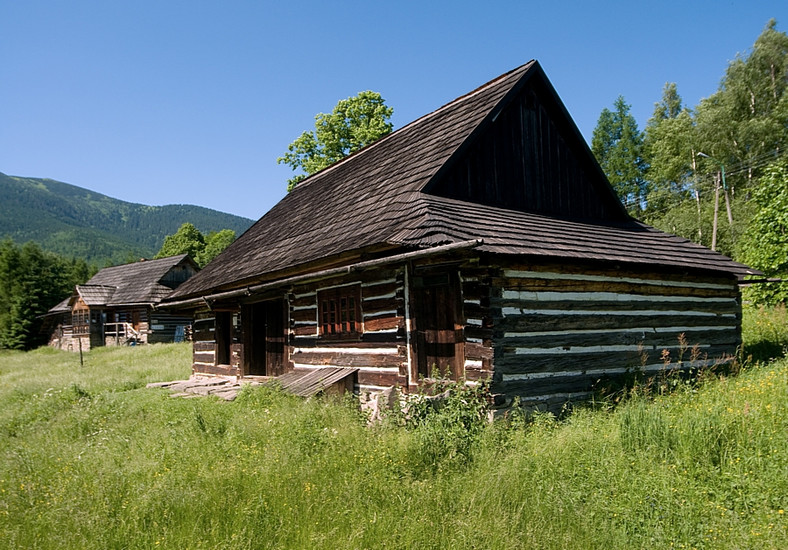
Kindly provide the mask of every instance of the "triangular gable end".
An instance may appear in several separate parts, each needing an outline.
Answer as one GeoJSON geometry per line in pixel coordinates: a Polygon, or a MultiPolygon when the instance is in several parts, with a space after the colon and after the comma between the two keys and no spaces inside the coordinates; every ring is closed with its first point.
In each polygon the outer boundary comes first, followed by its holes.
{"type": "Polygon", "coordinates": [[[538,63],[534,61],[529,69],[423,189],[424,193],[481,204],[571,219],[615,222],[630,219],[563,104],[538,63]]]}
{"type": "Polygon", "coordinates": [[[156,282],[160,284],[173,290],[186,281],[198,272],[200,268],[192,258],[186,253],[180,261],[170,267],[156,282]]]}

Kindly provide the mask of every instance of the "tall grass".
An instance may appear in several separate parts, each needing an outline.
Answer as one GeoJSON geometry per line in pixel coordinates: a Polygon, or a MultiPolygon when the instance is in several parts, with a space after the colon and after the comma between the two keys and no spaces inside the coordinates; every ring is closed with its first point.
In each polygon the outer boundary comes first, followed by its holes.
{"type": "Polygon", "coordinates": [[[527,421],[518,415],[490,424],[457,404],[473,402],[473,394],[462,394],[437,412],[400,417],[369,427],[352,400],[298,399],[267,387],[246,388],[232,404],[213,398],[173,399],[166,390],[145,389],[145,382],[188,376],[188,345],[155,345],[134,349],[93,350],[81,369],[75,355],[47,350],[0,355],[0,539],[7,548],[680,548],[783,548],[788,537],[788,359],[746,368],[736,377],[709,380],[699,386],[681,385],[672,396],[634,394],[613,411],[580,410],[561,422],[546,414],[527,421]]]}
{"type": "Polygon", "coordinates": [[[743,354],[745,360],[750,359],[756,361],[766,361],[776,358],[785,356],[788,350],[788,309],[782,304],[775,307],[751,306],[743,308],[742,330],[744,343],[743,354]]]}

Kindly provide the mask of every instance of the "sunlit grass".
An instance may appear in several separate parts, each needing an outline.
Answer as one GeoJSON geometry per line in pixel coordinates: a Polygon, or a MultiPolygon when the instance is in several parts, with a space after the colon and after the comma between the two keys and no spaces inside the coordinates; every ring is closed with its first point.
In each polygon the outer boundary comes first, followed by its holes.
{"type": "Polygon", "coordinates": [[[160,345],[129,349],[93,350],[80,368],[78,355],[48,350],[0,354],[0,539],[7,548],[726,548],[783,548],[788,538],[788,360],[747,367],[736,377],[708,379],[698,386],[682,385],[671,396],[634,393],[614,410],[580,410],[560,422],[547,415],[472,426],[466,439],[445,416],[458,413],[450,405],[444,415],[404,429],[396,421],[369,427],[352,401],[302,400],[266,387],[248,388],[231,404],[214,398],[172,399],[166,390],[145,389],[145,383],[189,376],[189,346],[160,345]]]}

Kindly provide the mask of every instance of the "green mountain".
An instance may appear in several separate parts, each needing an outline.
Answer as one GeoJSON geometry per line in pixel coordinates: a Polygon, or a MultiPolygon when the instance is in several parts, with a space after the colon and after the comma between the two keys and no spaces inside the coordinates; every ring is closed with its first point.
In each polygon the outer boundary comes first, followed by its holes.
{"type": "Polygon", "coordinates": [[[10,238],[17,243],[35,241],[44,249],[69,257],[83,258],[89,262],[101,266],[109,263],[116,264],[143,257],[151,257],[158,251],[167,235],[175,233],[184,222],[191,222],[203,233],[231,228],[238,236],[252,224],[253,220],[193,205],[150,206],[122,201],[83,188],[49,179],[13,177],[0,173],[0,239],[10,238]]]}

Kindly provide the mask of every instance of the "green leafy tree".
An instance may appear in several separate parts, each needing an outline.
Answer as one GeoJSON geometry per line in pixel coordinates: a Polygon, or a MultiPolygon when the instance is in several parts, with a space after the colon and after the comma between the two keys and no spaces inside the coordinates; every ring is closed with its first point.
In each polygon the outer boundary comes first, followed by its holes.
{"type": "Polygon", "coordinates": [[[655,104],[655,110],[648,122],[644,134],[644,152],[648,166],[646,177],[650,183],[644,220],[651,221],[658,219],[670,208],[691,197],[698,199],[693,168],[694,151],[693,146],[696,140],[694,123],[690,111],[683,107],[675,83],[667,83],[664,88],[661,101],[655,104]]]}
{"type": "Polygon", "coordinates": [[[355,96],[339,101],[331,113],[319,113],[315,118],[315,130],[304,132],[288,146],[288,151],[276,161],[303,172],[288,180],[288,191],[292,190],[295,186],[308,176],[325,168],[391,132],[394,127],[389,120],[393,113],[393,109],[387,106],[379,93],[371,91],[363,91],[355,96]]]}
{"type": "Polygon", "coordinates": [[[166,237],[162,246],[154,258],[162,258],[182,254],[189,254],[199,267],[203,267],[235,240],[236,235],[233,230],[226,229],[216,232],[210,232],[206,237],[192,224],[187,222],[182,225],[175,234],[166,237]]]}
{"type": "MultiPolygon", "coordinates": [[[[788,279],[788,160],[783,159],[768,166],[753,193],[753,201],[758,208],[750,223],[742,245],[741,259],[747,264],[763,272],[767,277],[788,279]]],[[[788,301],[788,283],[769,283],[754,285],[748,289],[748,297],[756,302],[771,305],[788,301]]]]}
{"type": "MultiPolygon", "coordinates": [[[[659,229],[688,239],[707,247],[711,247],[713,228],[714,201],[712,192],[707,192],[705,198],[702,194],[700,202],[693,199],[688,199],[672,206],[652,219],[648,219],[648,223],[659,229]]],[[[738,240],[746,231],[747,223],[752,216],[753,207],[751,201],[742,200],[733,202],[731,206],[734,223],[731,227],[726,218],[724,202],[721,198],[718,215],[718,231],[716,245],[716,251],[729,256],[734,256],[738,240]]]]}
{"type": "Polygon", "coordinates": [[[704,99],[696,109],[696,122],[701,150],[718,159],[729,168],[728,185],[734,193],[737,185],[749,185],[758,177],[758,168],[766,163],[768,155],[785,149],[788,144],[788,88],[788,37],[785,33],[777,31],[775,20],[771,20],[756,40],[748,56],[739,56],[729,64],[718,91],[708,98],[704,99]]]}
{"type": "Polygon", "coordinates": [[[748,53],[738,56],[729,64],[716,93],[703,100],[692,110],[683,107],[675,85],[668,84],[663,91],[663,95],[645,129],[645,155],[648,168],[649,191],[644,219],[655,226],[708,246],[716,235],[717,250],[729,255],[742,252],[742,239],[750,219],[759,208],[750,198],[763,169],[788,147],[788,43],[788,36],[776,29],[776,22],[772,20],[766,26],[748,53]],[[713,230],[716,188],[723,165],[726,175],[725,188],[719,190],[717,232],[713,230]],[[701,151],[714,159],[698,156],[701,151]]]}
{"type": "Polygon", "coordinates": [[[205,239],[203,235],[192,223],[186,222],[180,227],[176,233],[165,237],[162,247],[155,256],[156,259],[183,254],[189,254],[194,260],[205,249],[205,239]]]}
{"type": "Polygon", "coordinates": [[[666,83],[663,89],[663,94],[660,102],[656,103],[654,112],[649,122],[657,123],[665,120],[677,118],[683,112],[682,99],[678,93],[676,83],[666,83]]]}
{"type": "Polygon", "coordinates": [[[637,215],[642,212],[648,192],[647,180],[645,178],[646,165],[643,153],[643,134],[638,130],[636,121],[630,113],[630,106],[625,101],[623,96],[619,96],[614,103],[614,111],[604,108],[592,135],[592,151],[619,196],[631,213],[637,215]]]}
{"type": "Polygon", "coordinates": [[[218,232],[210,232],[205,238],[205,248],[199,253],[195,259],[198,264],[202,267],[206,265],[231,244],[235,240],[236,236],[235,231],[228,229],[224,229],[218,232]]]}

